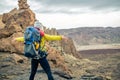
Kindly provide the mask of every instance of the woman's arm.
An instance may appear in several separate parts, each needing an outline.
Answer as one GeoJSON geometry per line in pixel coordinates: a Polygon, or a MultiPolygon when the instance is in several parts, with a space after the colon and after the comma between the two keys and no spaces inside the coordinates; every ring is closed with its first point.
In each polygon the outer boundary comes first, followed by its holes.
{"type": "Polygon", "coordinates": [[[46,40],[63,40],[67,41],[68,39],[68,38],[62,35],[51,35],[45,34],[44,36],[46,40]]]}
{"type": "Polygon", "coordinates": [[[17,41],[24,42],[24,37],[19,37],[14,39],[17,41]]]}
{"type": "MultiPolygon", "coordinates": [[[[52,35],[44,34],[44,36],[43,37],[47,40],[68,40],[68,38],[64,36],[60,35],[52,35]]],[[[17,38],[13,39],[16,41],[24,42],[24,37],[19,37],[17,38]]]]}
{"type": "Polygon", "coordinates": [[[45,34],[44,37],[46,40],[62,40],[62,36],[56,35],[51,35],[45,34]]]}

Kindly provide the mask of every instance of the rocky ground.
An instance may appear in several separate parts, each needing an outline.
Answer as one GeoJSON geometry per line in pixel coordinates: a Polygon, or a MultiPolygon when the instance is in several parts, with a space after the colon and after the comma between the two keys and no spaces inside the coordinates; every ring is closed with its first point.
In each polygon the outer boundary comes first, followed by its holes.
{"type": "Polygon", "coordinates": [[[89,71],[91,72],[92,71],[97,74],[102,75],[106,78],[108,78],[104,80],[119,80],[120,78],[120,71],[119,73],[120,69],[120,49],[98,49],[96,50],[90,50],[80,51],[81,55],[85,58],[88,58],[90,60],[99,62],[99,64],[98,68],[96,68],[92,70],[89,71]]]}
{"type": "MultiPolygon", "coordinates": [[[[80,77],[84,75],[94,75],[102,78],[96,80],[119,80],[120,78],[120,52],[116,50],[112,53],[96,54],[88,54],[85,52],[84,51],[84,56],[82,52],[83,59],[77,59],[74,57],[70,55],[64,55],[67,66],[71,69],[73,73],[72,77],[74,78],[70,79],[69,79],[70,77],[64,73],[61,69],[52,67],[52,72],[55,79],[56,80],[80,80],[80,77]]],[[[1,52],[0,55],[0,80],[28,80],[30,72],[30,60],[27,59],[21,55],[22,56],[17,56],[16,54],[12,54],[6,53],[1,52]]],[[[45,73],[39,65],[39,68],[36,75],[35,80],[47,80],[47,77],[45,73]]]]}
{"type": "MultiPolygon", "coordinates": [[[[29,79],[30,71],[30,59],[28,59],[21,55],[21,56],[16,55],[18,54],[12,54],[1,52],[0,55],[0,69],[1,67],[0,72],[0,80],[27,80],[29,79]]],[[[57,68],[52,68],[52,72],[55,79],[56,80],[68,80],[70,78],[68,74],[67,76],[61,69],[57,68]]],[[[35,79],[36,80],[47,80],[47,77],[45,73],[41,67],[39,66],[35,79]]],[[[76,80],[78,80],[77,78],[76,80]]]]}
{"type": "MultiPolygon", "coordinates": [[[[54,49],[50,47],[49,49],[48,47],[48,54],[50,51],[50,55],[48,57],[49,62],[51,66],[52,72],[55,79],[55,80],[85,80],[79,78],[92,77],[98,77],[98,78],[94,80],[119,80],[120,78],[120,50],[111,51],[109,50],[105,51],[101,50],[96,51],[96,50],[91,51],[91,50],[85,52],[81,52],[80,50],[80,58],[79,55],[78,55],[72,40],[70,40],[66,43],[62,42],[56,42],[56,45],[53,45],[54,47],[59,46],[57,50],[54,49]],[[73,74],[72,73],[70,77],[67,73],[66,75],[65,72],[70,72],[69,69],[71,70],[73,74]],[[90,53],[95,53],[93,52],[97,52],[97,54],[92,54],[90,53]],[[55,61],[55,65],[54,66],[52,65],[55,61]],[[57,51],[58,49],[62,52],[57,51]],[[61,53],[64,52],[64,54],[61,53]],[[105,53],[100,53],[103,52],[105,53]],[[77,57],[79,58],[74,58],[77,57]],[[62,67],[61,69],[59,68],[62,67]],[[71,78],[72,75],[72,79],[71,78]]],[[[13,42],[12,40],[17,37],[23,36],[24,29],[28,26],[34,24],[35,19],[36,21],[35,14],[31,9],[30,10],[28,3],[27,5],[27,0],[19,0],[18,3],[19,9],[15,8],[13,9],[9,12],[2,15],[0,15],[0,25],[1,23],[0,30],[0,80],[28,80],[30,73],[30,59],[28,59],[21,54],[19,53],[23,53],[23,45],[20,43],[15,43],[17,42],[11,43],[13,42]]],[[[36,75],[35,80],[47,80],[47,76],[46,75],[40,66],[39,67],[39,68],[36,75]]],[[[52,33],[57,34],[56,30],[54,29],[50,30],[44,27],[45,29],[45,33],[54,34],[52,33]]]]}

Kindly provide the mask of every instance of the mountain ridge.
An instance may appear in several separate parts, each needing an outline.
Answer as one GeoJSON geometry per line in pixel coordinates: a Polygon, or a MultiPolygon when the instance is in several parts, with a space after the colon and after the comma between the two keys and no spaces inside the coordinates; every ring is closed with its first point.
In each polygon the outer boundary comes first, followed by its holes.
{"type": "Polygon", "coordinates": [[[120,32],[119,34],[120,30],[120,27],[81,27],[77,28],[65,29],[61,29],[57,30],[60,34],[65,35],[72,38],[76,46],[91,45],[103,44],[107,44],[120,43],[120,32]]]}

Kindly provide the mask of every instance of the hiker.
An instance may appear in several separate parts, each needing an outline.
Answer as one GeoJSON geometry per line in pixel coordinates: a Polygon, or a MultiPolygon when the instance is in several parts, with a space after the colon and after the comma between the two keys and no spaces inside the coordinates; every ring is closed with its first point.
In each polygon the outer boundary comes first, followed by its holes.
{"type": "MultiPolygon", "coordinates": [[[[48,79],[49,80],[54,80],[53,75],[52,77],[52,73],[50,67],[50,66],[47,59],[46,58],[47,55],[41,58],[37,57],[35,57],[31,59],[31,73],[29,79],[30,80],[34,80],[34,77],[36,73],[38,66],[39,62],[41,66],[47,75],[48,79]]],[[[44,54],[47,54],[47,52],[45,51],[45,47],[44,44],[45,46],[45,41],[48,40],[67,40],[67,37],[58,35],[51,35],[44,33],[45,32],[41,30],[43,30],[43,27],[39,21],[35,21],[34,26],[36,28],[39,30],[41,36],[42,36],[41,40],[40,45],[42,48],[41,52],[44,54]]],[[[15,41],[22,41],[23,42],[24,41],[24,37],[17,37],[19,38],[15,38],[15,41]]]]}

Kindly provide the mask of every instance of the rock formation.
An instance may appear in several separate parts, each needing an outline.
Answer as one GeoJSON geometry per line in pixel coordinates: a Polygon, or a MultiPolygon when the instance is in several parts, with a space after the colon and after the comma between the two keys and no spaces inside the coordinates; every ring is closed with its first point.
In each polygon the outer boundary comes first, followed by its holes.
{"type": "MultiPolygon", "coordinates": [[[[50,41],[50,45],[53,47],[57,48],[60,52],[64,54],[65,53],[73,56],[77,58],[81,58],[80,54],[78,53],[75,47],[72,39],[70,38],[69,37],[68,41],[53,41],[55,42],[50,41]]],[[[53,35],[60,35],[55,28],[50,29],[45,27],[44,26],[45,33],[47,33],[53,35]]]]}
{"type": "MultiPolygon", "coordinates": [[[[18,43],[17,47],[15,47],[11,44],[14,37],[18,37],[23,36],[23,32],[26,27],[26,26],[33,25],[33,24],[35,20],[35,15],[29,7],[27,3],[27,0],[18,0],[19,9],[17,11],[17,8],[15,8],[9,12],[8,13],[4,13],[2,17],[2,22],[5,24],[4,28],[1,29],[0,32],[1,37],[0,35],[1,42],[0,40],[1,47],[0,45],[0,51],[5,51],[16,52],[21,53],[23,50],[23,48],[21,48],[22,45],[18,43]]],[[[14,43],[16,44],[15,41],[14,43]]]]}
{"type": "Polygon", "coordinates": [[[29,7],[28,3],[27,5],[27,0],[18,0],[18,5],[20,10],[23,9],[28,9],[29,7]]]}
{"type": "Polygon", "coordinates": [[[67,42],[63,41],[61,41],[61,45],[63,49],[64,52],[73,56],[77,58],[81,58],[80,54],[78,53],[75,47],[72,39],[70,37],[69,40],[67,42]]]}
{"type": "MultiPolygon", "coordinates": [[[[27,5],[27,0],[18,0],[18,3],[19,9],[15,8],[9,12],[8,13],[4,13],[2,16],[2,22],[3,22],[5,26],[4,27],[0,29],[0,45],[1,43],[0,48],[0,52],[7,52],[21,54],[23,55],[23,50],[24,44],[19,42],[14,42],[14,40],[12,40],[16,37],[20,37],[23,36],[24,30],[27,26],[33,25],[35,20],[35,15],[29,7],[28,3],[27,5]]],[[[62,50],[61,42],[58,41],[54,42],[51,41],[47,43],[48,45],[48,53],[51,53],[48,56],[48,60],[49,60],[51,65],[54,67],[61,67],[66,73],[70,74],[72,73],[70,69],[67,67],[63,57],[60,51],[62,50]],[[49,46],[51,46],[52,44],[53,48],[49,46]]],[[[58,33],[55,28],[51,29],[48,29],[44,27],[45,31],[45,33],[48,33],[53,35],[57,35],[58,33]]],[[[63,47],[64,48],[63,51],[65,53],[69,51],[70,54],[76,52],[76,51],[72,50],[75,48],[71,47],[72,45],[73,47],[73,44],[69,46],[72,48],[68,48],[68,49],[63,47]],[[72,52],[68,50],[69,49],[71,49],[72,51],[72,52]]],[[[69,42],[73,43],[70,41],[69,41],[69,42]]],[[[69,44],[68,42],[67,45],[69,44]]]]}
{"type": "Polygon", "coordinates": [[[0,15],[0,29],[4,28],[5,24],[2,22],[2,15],[0,15]]]}

